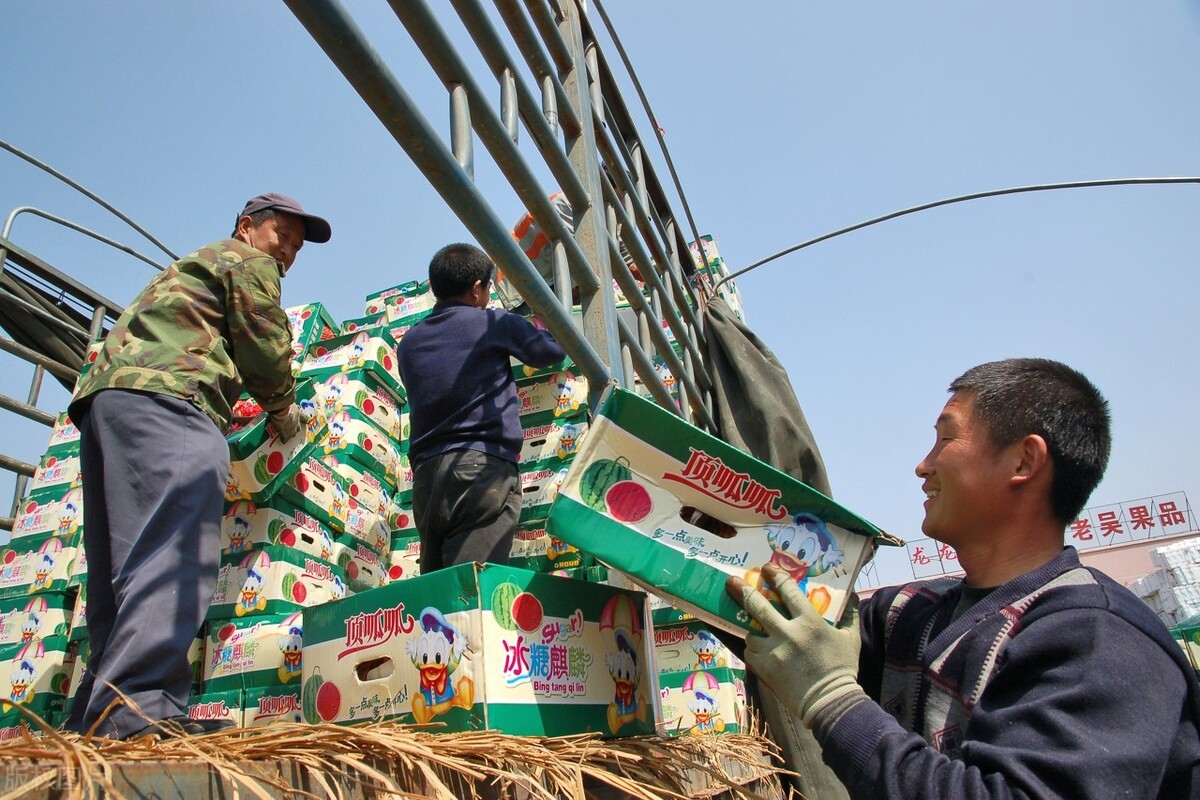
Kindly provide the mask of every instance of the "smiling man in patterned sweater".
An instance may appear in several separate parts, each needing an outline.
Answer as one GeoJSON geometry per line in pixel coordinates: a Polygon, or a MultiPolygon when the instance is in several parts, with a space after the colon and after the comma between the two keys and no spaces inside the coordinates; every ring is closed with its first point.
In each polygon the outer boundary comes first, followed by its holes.
{"type": "Polygon", "coordinates": [[[784,616],[741,580],[730,579],[729,590],[766,629],[766,636],[749,635],[744,660],[815,733],[825,759],[855,798],[1188,798],[1200,796],[1200,713],[1195,676],[1180,649],[1146,605],[1103,573],[1081,565],[1075,549],[1063,545],[1065,527],[1078,515],[1103,474],[1111,447],[1108,405],[1086,377],[1056,361],[1013,359],[974,367],[950,384],[951,397],[937,421],[935,446],[916,468],[926,495],[923,531],[956,550],[965,575],[880,590],[863,606],[860,627],[853,607],[839,626],[825,625],[785,573],[763,571],[778,587],[790,614],[784,616]]]}

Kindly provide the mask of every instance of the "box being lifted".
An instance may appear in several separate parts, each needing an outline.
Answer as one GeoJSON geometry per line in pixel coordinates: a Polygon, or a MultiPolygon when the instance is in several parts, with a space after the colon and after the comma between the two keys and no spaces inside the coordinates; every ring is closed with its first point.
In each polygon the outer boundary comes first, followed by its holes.
{"type": "Polygon", "coordinates": [[[550,513],[547,531],[629,576],[713,625],[741,636],[751,625],[745,612],[725,593],[725,578],[735,574],[758,586],[762,565],[775,562],[795,577],[820,613],[832,621],[840,615],[858,572],[879,545],[902,543],[808,486],[687,423],[680,418],[627,390],[608,389],[550,513]]]}

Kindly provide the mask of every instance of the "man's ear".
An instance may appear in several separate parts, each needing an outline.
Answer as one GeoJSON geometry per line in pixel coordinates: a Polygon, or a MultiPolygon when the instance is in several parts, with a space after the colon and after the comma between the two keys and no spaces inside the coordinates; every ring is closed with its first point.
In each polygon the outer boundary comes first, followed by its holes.
{"type": "Polygon", "coordinates": [[[250,216],[245,214],[238,219],[235,228],[235,234],[239,235],[244,237],[254,226],[250,216]]]}
{"type": "Polygon", "coordinates": [[[1027,482],[1048,472],[1050,464],[1048,446],[1044,438],[1037,434],[1029,434],[1013,445],[1013,455],[1015,459],[1011,480],[1015,483],[1022,483],[1027,482]]]}

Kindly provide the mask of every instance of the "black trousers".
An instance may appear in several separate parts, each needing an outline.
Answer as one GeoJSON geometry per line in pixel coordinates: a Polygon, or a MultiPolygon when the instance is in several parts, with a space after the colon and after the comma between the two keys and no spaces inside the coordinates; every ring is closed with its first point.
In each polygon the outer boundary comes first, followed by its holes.
{"type": "Polygon", "coordinates": [[[423,459],[415,465],[413,479],[413,514],[421,542],[420,566],[422,574],[458,564],[474,561],[507,564],[520,513],[520,491],[519,472],[516,464],[476,450],[453,450],[423,459]]]}
{"type": "Polygon", "coordinates": [[[84,508],[84,542],[88,557],[88,601],[86,611],[90,648],[87,672],[81,682],[66,728],[80,733],[89,730],[120,692],[139,706],[141,714],[124,705],[113,710],[98,728],[98,734],[125,738],[154,721],[185,713],[193,677],[186,655],[205,618],[217,580],[223,494],[229,467],[228,447],[224,436],[209,418],[185,400],[154,394],[111,389],[98,392],[80,426],[84,508]]]}

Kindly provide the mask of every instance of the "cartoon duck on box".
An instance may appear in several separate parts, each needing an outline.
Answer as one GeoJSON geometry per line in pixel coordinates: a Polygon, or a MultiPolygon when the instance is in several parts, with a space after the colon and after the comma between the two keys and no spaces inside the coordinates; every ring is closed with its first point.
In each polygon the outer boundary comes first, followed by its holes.
{"type": "Polygon", "coordinates": [[[243,584],[234,611],[236,617],[241,617],[248,613],[261,612],[267,608],[267,600],[264,590],[264,577],[260,570],[260,565],[254,565],[249,568],[246,579],[243,584]]]}
{"type": "Polygon", "coordinates": [[[278,671],[279,682],[286,684],[293,678],[299,678],[302,670],[302,651],[303,647],[302,634],[302,628],[299,624],[288,627],[286,634],[279,638],[278,643],[282,653],[283,661],[278,671]]]}
{"type": "Polygon", "coordinates": [[[697,668],[702,670],[727,666],[725,658],[717,658],[716,654],[724,647],[712,632],[703,629],[698,631],[691,645],[697,659],[697,668]]]}
{"type": "Polygon", "coordinates": [[[692,693],[692,699],[688,701],[688,708],[693,715],[695,722],[686,735],[696,736],[721,733],[725,728],[725,723],[720,714],[719,702],[716,692],[720,685],[715,677],[705,671],[697,671],[684,680],[683,691],[692,693]]]}
{"type": "MultiPolygon", "coordinates": [[[[807,588],[808,577],[821,575],[832,570],[837,570],[844,561],[844,552],[839,549],[824,522],[810,513],[800,512],[788,524],[767,526],[767,538],[772,550],[769,562],[780,567],[794,579],[818,612],[823,614],[828,608],[832,599],[826,587],[818,586],[810,593],[807,588]]],[[[777,593],[761,580],[760,570],[756,568],[746,572],[745,580],[777,603],[781,601],[777,593]]]]}
{"type": "Polygon", "coordinates": [[[563,426],[556,454],[557,458],[564,459],[576,453],[581,435],[581,426],[569,423],[563,426]]]}
{"type": "Polygon", "coordinates": [[[473,681],[467,676],[462,677],[453,685],[450,678],[460,665],[468,644],[465,635],[446,619],[440,610],[428,606],[420,614],[421,636],[406,641],[406,651],[420,674],[420,691],[412,698],[412,712],[416,723],[423,724],[455,707],[470,709],[473,705],[473,681]]]}
{"type": "Polygon", "coordinates": [[[639,696],[643,666],[639,659],[642,634],[642,622],[635,604],[627,595],[618,594],[609,599],[602,611],[599,629],[605,639],[606,651],[605,662],[610,676],[614,682],[614,698],[607,711],[607,719],[610,731],[615,734],[625,725],[635,721],[645,721],[647,717],[647,703],[644,697],[639,696]]]}

